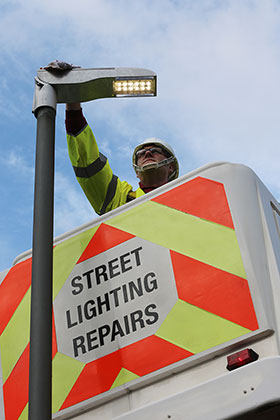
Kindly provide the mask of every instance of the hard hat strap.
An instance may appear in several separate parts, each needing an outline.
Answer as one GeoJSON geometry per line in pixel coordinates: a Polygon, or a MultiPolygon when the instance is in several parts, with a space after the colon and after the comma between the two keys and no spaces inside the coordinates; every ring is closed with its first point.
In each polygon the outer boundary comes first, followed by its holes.
{"type": "Polygon", "coordinates": [[[170,157],[159,162],[148,163],[148,164],[141,166],[139,166],[135,164],[133,164],[135,171],[143,172],[147,170],[153,169],[157,169],[161,167],[171,163],[174,161],[174,157],[172,156],[170,156],[170,157]]]}

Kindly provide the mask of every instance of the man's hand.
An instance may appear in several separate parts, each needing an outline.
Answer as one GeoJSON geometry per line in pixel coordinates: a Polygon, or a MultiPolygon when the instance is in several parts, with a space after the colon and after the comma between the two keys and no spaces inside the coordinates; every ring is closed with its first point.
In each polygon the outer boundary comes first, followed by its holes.
{"type": "Polygon", "coordinates": [[[41,68],[49,71],[68,71],[73,69],[74,68],[81,68],[81,67],[76,65],[70,64],[69,63],[57,60],[51,62],[46,66],[41,68]]]}
{"type": "MultiPolygon", "coordinates": [[[[51,62],[46,66],[41,68],[49,71],[56,72],[65,71],[69,71],[73,69],[74,68],[81,68],[81,66],[74,65],[69,63],[57,60],[51,62]]],[[[81,107],[80,103],[68,103],[70,104],[66,104],[66,110],[79,110],[82,108],[81,107]]]]}

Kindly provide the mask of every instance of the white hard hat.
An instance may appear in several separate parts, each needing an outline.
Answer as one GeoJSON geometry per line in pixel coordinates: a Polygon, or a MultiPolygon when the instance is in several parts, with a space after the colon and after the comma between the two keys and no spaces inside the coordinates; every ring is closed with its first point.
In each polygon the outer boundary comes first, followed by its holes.
{"type": "MultiPolygon", "coordinates": [[[[175,166],[175,168],[173,172],[169,175],[168,181],[175,179],[179,176],[179,164],[174,151],[172,147],[166,142],[165,141],[158,138],[152,137],[153,138],[148,138],[146,139],[135,147],[132,158],[133,166],[136,172],[137,171],[141,171],[145,170],[145,167],[139,167],[137,164],[137,160],[136,156],[137,152],[143,148],[144,147],[151,144],[159,146],[168,153],[169,157],[160,162],[157,163],[157,167],[158,167],[174,162],[175,166]]],[[[146,165],[147,169],[151,168],[151,165],[146,165]]]]}

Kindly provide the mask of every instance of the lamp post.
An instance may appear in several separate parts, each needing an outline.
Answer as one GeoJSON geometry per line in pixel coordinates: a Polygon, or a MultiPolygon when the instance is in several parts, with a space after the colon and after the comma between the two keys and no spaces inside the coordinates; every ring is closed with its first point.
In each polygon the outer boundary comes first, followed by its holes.
{"type": "Polygon", "coordinates": [[[85,102],[101,98],[152,96],[156,96],[156,74],[149,70],[137,68],[119,68],[87,69],[75,68],[70,71],[62,71],[50,72],[43,69],[38,70],[35,80],[35,89],[33,105],[33,112],[37,120],[35,178],[32,257],[31,315],[30,338],[29,400],[29,420],[50,420],[52,416],[52,284],[53,258],[53,214],[54,190],[55,127],[56,103],[62,103],[85,102]]]}

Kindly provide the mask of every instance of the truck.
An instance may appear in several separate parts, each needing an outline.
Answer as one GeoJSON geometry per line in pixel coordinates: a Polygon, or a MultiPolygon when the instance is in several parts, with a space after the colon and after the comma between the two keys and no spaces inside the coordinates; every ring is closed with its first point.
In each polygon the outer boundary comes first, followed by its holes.
{"type": "MultiPolygon", "coordinates": [[[[254,172],[245,165],[221,162],[205,165],[125,205],[55,238],[53,252],[53,314],[52,403],[53,419],[65,419],[172,420],[279,419],[280,412],[280,205],[254,172]]],[[[28,418],[28,387],[31,268],[32,254],[30,250],[18,255],[11,268],[0,273],[0,337],[1,365],[0,420],[24,420],[28,418]]]]}

